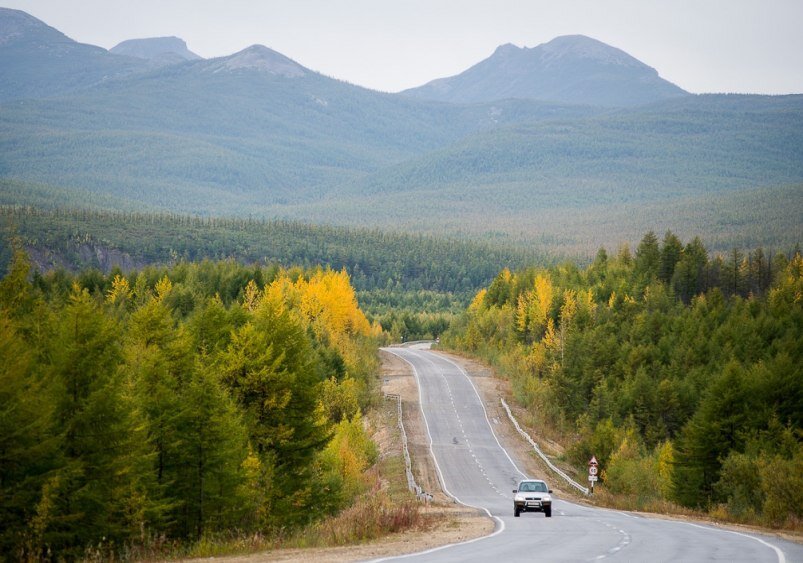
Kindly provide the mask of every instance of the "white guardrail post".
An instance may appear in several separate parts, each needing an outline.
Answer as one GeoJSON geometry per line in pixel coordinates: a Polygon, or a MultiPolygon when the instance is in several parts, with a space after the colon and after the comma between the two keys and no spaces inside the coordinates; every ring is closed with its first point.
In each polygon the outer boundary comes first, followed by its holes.
{"type": "Polygon", "coordinates": [[[408,443],[405,429],[403,424],[402,411],[402,405],[400,395],[389,393],[384,393],[385,399],[395,400],[397,404],[398,420],[398,424],[401,434],[403,449],[403,453],[405,461],[405,468],[408,485],[408,489],[415,493],[417,499],[427,501],[431,500],[432,496],[424,491],[415,481],[412,471],[411,459],[408,448],[408,443]]]}
{"type": "Polygon", "coordinates": [[[564,472],[553,464],[541,450],[537,444],[532,439],[527,432],[523,430],[513,415],[508,405],[504,399],[500,397],[500,400],[516,429],[531,445],[540,458],[545,462],[548,467],[572,486],[577,489],[585,495],[589,495],[589,489],[581,485],[575,481],[564,472]]]}

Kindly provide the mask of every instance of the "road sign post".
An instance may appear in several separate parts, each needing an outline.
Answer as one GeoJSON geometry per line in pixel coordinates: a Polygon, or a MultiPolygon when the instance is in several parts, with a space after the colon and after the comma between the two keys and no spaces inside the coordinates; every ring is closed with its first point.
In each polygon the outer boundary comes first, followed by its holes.
{"type": "Polygon", "coordinates": [[[594,486],[598,479],[598,463],[595,456],[592,456],[588,464],[588,480],[590,483],[590,494],[593,494],[594,486]]]}

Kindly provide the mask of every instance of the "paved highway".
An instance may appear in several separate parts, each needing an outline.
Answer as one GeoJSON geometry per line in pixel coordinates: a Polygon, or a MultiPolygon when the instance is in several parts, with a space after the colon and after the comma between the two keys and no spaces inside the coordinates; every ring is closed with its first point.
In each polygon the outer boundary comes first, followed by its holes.
{"type": "Polygon", "coordinates": [[[594,561],[695,562],[699,561],[756,562],[803,562],[803,546],[773,537],[742,533],[689,522],[644,517],[619,511],[587,507],[559,499],[554,500],[552,518],[547,518],[541,513],[523,513],[518,519],[512,516],[512,490],[520,479],[527,477],[542,478],[551,485],[557,482],[553,475],[525,475],[497,440],[478,393],[467,374],[457,365],[445,357],[420,347],[386,349],[409,363],[413,368],[419,387],[422,410],[431,442],[431,447],[444,490],[459,502],[484,510],[496,520],[496,530],[492,535],[473,541],[392,559],[396,561],[459,562],[472,561],[594,561]]]}

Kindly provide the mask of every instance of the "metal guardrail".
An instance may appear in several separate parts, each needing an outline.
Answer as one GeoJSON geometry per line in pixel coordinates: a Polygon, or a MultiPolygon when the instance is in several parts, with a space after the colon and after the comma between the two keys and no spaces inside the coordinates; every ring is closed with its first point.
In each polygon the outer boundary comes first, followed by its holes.
{"type": "Polygon", "coordinates": [[[398,422],[402,440],[403,452],[405,463],[405,468],[408,485],[408,489],[415,493],[417,500],[428,501],[432,499],[432,495],[425,492],[416,482],[412,472],[412,465],[408,447],[408,443],[405,429],[403,424],[402,405],[400,395],[391,393],[385,393],[384,396],[386,400],[394,400],[397,402],[398,422]]]}
{"type": "Polygon", "coordinates": [[[500,400],[506,411],[510,419],[519,433],[529,442],[541,459],[545,462],[548,467],[567,482],[585,495],[589,495],[589,489],[581,485],[575,481],[564,472],[553,464],[541,450],[537,444],[532,439],[527,432],[523,430],[513,415],[508,405],[504,399],[500,397],[500,400]]]}

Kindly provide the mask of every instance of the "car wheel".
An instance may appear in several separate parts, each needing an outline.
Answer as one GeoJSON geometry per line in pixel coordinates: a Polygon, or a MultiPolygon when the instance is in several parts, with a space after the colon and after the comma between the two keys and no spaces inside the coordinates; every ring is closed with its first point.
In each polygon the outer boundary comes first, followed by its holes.
{"type": "Polygon", "coordinates": [[[514,517],[520,517],[520,509],[516,507],[514,507],[514,517]]]}
{"type": "Polygon", "coordinates": [[[547,508],[549,509],[545,509],[545,516],[547,517],[551,517],[552,515],[551,508],[547,508]]]}

